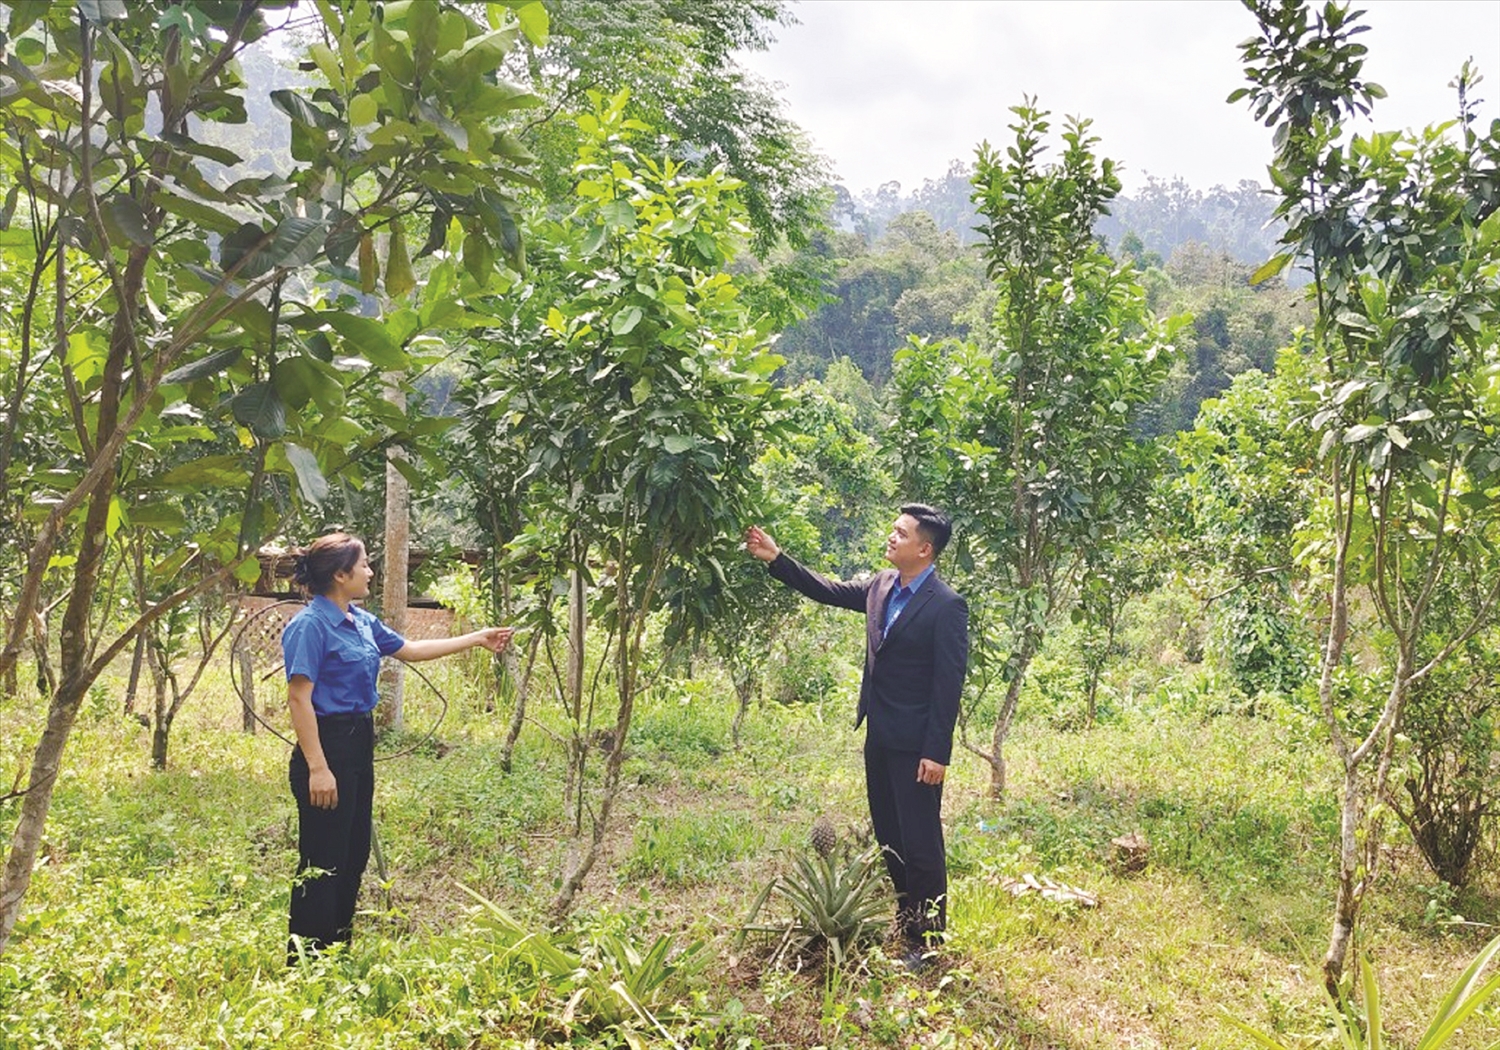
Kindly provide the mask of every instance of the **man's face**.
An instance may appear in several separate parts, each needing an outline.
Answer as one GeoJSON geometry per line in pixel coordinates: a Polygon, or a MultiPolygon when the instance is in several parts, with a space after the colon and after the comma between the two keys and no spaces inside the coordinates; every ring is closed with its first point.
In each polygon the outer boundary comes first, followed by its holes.
{"type": "Polygon", "coordinates": [[[920,569],[931,559],[931,544],[919,535],[917,519],[908,514],[902,514],[895,521],[888,536],[885,557],[899,571],[904,573],[920,569]]]}

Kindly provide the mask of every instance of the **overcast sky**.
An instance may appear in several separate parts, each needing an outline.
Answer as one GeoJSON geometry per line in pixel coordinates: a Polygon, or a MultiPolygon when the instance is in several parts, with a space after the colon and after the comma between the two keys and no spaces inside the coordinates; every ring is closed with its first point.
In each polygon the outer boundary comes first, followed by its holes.
{"type": "MultiPolygon", "coordinates": [[[[971,160],[978,142],[1007,140],[1008,108],[1032,93],[1046,110],[1092,118],[1104,154],[1123,163],[1127,193],[1148,175],[1183,178],[1199,189],[1251,179],[1264,183],[1271,135],[1254,121],[1242,102],[1230,107],[1223,100],[1243,82],[1236,45],[1256,31],[1253,18],[1237,0],[803,0],[792,8],[800,24],[778,27],[770,51],[740,55],[743,66],[778,84],[791,114],[855,194],[896,179],[907,193],[944,173],[951,159],[971,160]]],[[[1366,0],[1366,75],[1390,92],[1375,108],[1375,125],[1383,129],[1420,126],[1450,118],[1456,105],[1449,84],[1465,59],[1472,56],[1487,79],[1478,89],[1484,121],[1500,112],[1500,0],[1366,0]]]]}

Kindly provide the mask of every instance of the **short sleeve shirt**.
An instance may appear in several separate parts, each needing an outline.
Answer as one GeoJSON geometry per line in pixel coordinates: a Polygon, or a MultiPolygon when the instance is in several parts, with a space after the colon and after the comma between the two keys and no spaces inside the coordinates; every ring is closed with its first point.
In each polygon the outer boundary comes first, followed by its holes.
{"type": "Polygon", "coordinates": [[[317,715],[326,715],[370,712],[378,700],[376,688],[380,659],[401,649],[406,640],[366,610],[352,605],[347,615],[330,599],[318,595],[290,620],[283,632],[282,645],[286,678],[301,675],[313,682],[312,703],[317,715]]]}

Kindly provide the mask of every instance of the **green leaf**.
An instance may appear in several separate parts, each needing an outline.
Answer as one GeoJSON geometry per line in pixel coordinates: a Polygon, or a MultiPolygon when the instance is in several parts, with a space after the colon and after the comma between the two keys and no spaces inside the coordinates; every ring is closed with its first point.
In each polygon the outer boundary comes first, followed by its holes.
{"type": "Polygon", "coordinates": [[[327,131],[337,129],[341,123],[333,115],[315,106],[290,89],[278,89],[269,93],[274,106],[302,125],[327,131]]]}
{"type": "Polygon", "coordinates": [[[531,43],[539,48],[547,46],[550,28],[549,14],[543,3],[536,0],[516,8],[516,13],[521,29],[531,43]]]}
{"type": "Polygon", "coordinates": [[[20,188],[19,184],[13,184],[6,193],[3,204],[0,208],[0,231],[5,231],[9,229],[17,207],[20,188]]]}
{"type": "Polygon", "coordinates": [[[1292,260],[1292,255],[1288,253],[1274,256],[1255,270],[1247,282],[1252,286],[1256,286],[1280,274],[1292,260]]]}
{"type": "Polygon", "coordinates": [[[97,23],[125,19],[129,13],[125,0],[78,0],[77,6],[80,16],[90,22],[97,23]]]}
{"type": "Polygon", "coordinates": [[[663,442],[663,446],[668,453],[675,455],[685,453],[698,445],[698,439],[690,435],[678,435],[674,434],[666,437],[663,442]]]}
{"type": "Polygon", "coordinates": [[[364,232],[359,223],[346,216],[342,216],[329,229],[324,242],[324,251],[329,262],[336,267],[345,265],[358,248],[364,232]]]}
{"type": "Polygon", "coordinates": [[[150,247],[154,242],[154,238],[148,226],[145,214],[137,202],[128,195],[120,194],[110,198],[105,207],[104,212],[115,228],[130,242],[142,247],[150,247]]]}
{"type": "Polygon", "coordinates": [[[313,504],[320,505],[328,497],[329,485],[319,466],[316,456],[308,450],[293,443],[287,443],[284,447],[285,455],[295,474],[302,497],[313,504]]]}
{"type": "Polygon", "coordinates": [[[159,137],[179,152],[207,159],[226,167],[234,167],[243,163],[243,158],[233,151],[224,147],[198,141],[180,133],[172,132],[164,132],[159,137]]]}
{"type": "Polygon", "coordinates": [[[375,123],[379,114],[379,106],[372,94],[362,93],[354,96],[349,105],[349,123],[357,128],[375,123]]]}
{"type": "Polygon", "coordinates": [[[329,311],[319,315],[324,321],[344,338],[346,345],[377,367],[386,370],[400,369],[407,363],[405,355],[386,325],[377,320],[339,312],[329,311]]]}
{"type": "Polygon", "coordinates": [[[198,489],[204,487],[240,487],[248,483],[249,477],[238,457],[226,455],[204,457],[171,470],[152,481],[152,487],[198,489]]]}
{"type": "Polygon", "coordinates": [[[239,228],[240,224],[232,214],[189,196],[169,191],[164,188],[157,192],[155,199],[167,212],[192,222],[209,231],[226,234],[239,228]]]}
{"type": "Polygon", "coordinates": [[[237,347],[215,352],[203,358],[172,370],[164,376],[162,382],[166,384],[181,384],[220,374],[237,363],[244,351],[237,347]]]}
{"type": "Polygon", "coordinates": [[[240,278],[253,278],[267,272],[272,266],[270,254],[267,250],[270,240],[269,233],[254,223],[244,223],[222,240],[220,248],[220,265],[226,274],[232,271],[240,278]]]}
{"type": "Polygon", "coordinates": [[[11,11],[7,26],[7,33],[13,39],[20,37],[30,26],[47,14],[52,5],[52,0],[8,0],[11,11]]]}
{"type": "Polygon", "coordinates": [[[158,500],[139,502],[131,506],[128,513],[130,524],[135,528],[153,529],[169,532],[179,531],[185,528],[187,524],[184,512],[175,504],[158,500]]]}
{"type": "Polygon", "coordinates": [[[234,419],[258,437],[272,439],[283,436],[286,432],[286,422],[285,407],[273,385],[268,382],[257,382],[246,386],[231,399],[230,406],[234,419]]]}
{"type": "Polygon", "coordinates": [[[295,216],[283,220],[277,226],[274,237],[268,250],[273,266],[288,268],[303,266],[312,261],[322,251],[328,225],[322,220],[295,216]]]}
{"type": "Polygon", "coordinates": [[[259,580],[261,572],[261,565],[259,559],[255,557],[245,557],[235,568],[233,574],[236,580],[247,585],[252,585],[259,580]]]}
{"type": "Polygon", "coordinates": [[[607,225],[614,228],[634,228],[636,224],[636,213],[629,200],[615,199],[604,204],[600,209],[601,216],[607,225]]]}
{"type": "Polygon", "coordinates": [[[630,306],[616,314],[611,321],[611,330],[614,335],[619,336],[627,335],[636,328],[643,315],[641,309],[635,306],[630,306]]]}

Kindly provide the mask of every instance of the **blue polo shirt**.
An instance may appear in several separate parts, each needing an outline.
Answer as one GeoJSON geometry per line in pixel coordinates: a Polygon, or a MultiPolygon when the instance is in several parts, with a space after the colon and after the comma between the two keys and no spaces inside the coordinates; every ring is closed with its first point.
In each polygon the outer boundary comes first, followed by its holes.
{"type": "Polygon", "coordinates": [[[317,715],[371,712],[378,701],[376,686],[381,657],[398,651],[406,640],[362,607],[351,606],[347,615],[329,598],[317,595],[286,625],[281,639],[287,680],[302,674],[313,683],[312,702],[317,715]]]}

